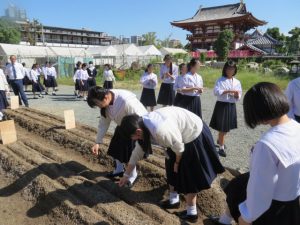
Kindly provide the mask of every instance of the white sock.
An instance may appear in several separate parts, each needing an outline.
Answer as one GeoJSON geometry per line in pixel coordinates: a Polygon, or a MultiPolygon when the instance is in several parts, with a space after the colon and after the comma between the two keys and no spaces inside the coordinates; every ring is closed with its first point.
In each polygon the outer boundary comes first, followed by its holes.
{"type": "Polygon", "coordinates": [[[128,180],[132,185],[136,179],[138,174],[137,173],[136,167],[135,166],[131,174],[130,173],[130,178],[129,176],[128,180]]]}
{"type": "Polygon", "coordinates": [[[170,204],[174,204],[179,202],[179,194],[176,192],[170,192],[169,198],[170,204]]]}
{"type": "Polygon", "coordinates": [[[223,146],[220,146],[220,149],[225,150],[225,145],[221,145],[223,146]]]}
{"type": "Polygon", "coordinates": [[[187,206],[187,215],[197,215],[197,210],[196,205],[192,205],[194,206],[187,206]]]}
{"type": "Polygon", "coordinates": [[[4,119],[3,118],[3,114],[0,110],[0,120],[4,119]]]}
{"type": "Polygon", "coordinates": [[[122,164],[119,160],[115,159],[116,165],[116,167],[113,173],[115,174],[118,173],[125,171],[124,170],[123,162],[122,164]]]}
{"type": "Polygon", "coordinates": [[[220,216],[219,221],[220,223],[227,224],[231,224],[232,220],[233,220],[231,216],[228,216],[225,212],[224,214],[220,216]]]}

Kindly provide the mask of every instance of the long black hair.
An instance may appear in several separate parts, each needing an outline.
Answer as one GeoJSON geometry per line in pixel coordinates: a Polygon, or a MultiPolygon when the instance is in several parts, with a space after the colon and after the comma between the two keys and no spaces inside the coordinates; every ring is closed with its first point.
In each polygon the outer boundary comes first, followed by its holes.
{"type": "Polygon", "coordinates": [[[143,138],[142,140],[138,140],[139,145],[141,146],[146,155],[152,154],[151,137],[149,129],[146,127],[143,121],[142,117],[141,117],[136,114],[132,114],[132,115],[125,116],[122,120],[120,127],[121,133],[123,137],[127,138],[131,138],[132,135],[135,134],[135,133],[137,129],[141,129],[143,132],[143,138]]]}
{"type": "MultiPolygon", "coordinates": [[[[94,86],[89,89],[87,98],[87,102],[90,107],[93,108],[96,106],[95,100],[103,101],[104,97],[110,92],[108,89],[103,88],[99,86],[94,86]]],[[[106,112],[105,114],[106,109],[105,108],[101,108],[101,115],[106,118],[106,112]]]]}
{"type": "Polygon", "coordinates": [[[163,60],[165,61],[170,60],[171,60],[170,67],[169,68],[169,72],[172,76],[173,72],[172,59],[171,55],[167,54],[168,55],[165,55],[163,60]]]}
{"type": "Polygon", "coordinates": [[[148,64],[145,70],[145,73],[150,73],[148,72],[150,67],[154,65],[150,63],[151,64],[148,64]]]}

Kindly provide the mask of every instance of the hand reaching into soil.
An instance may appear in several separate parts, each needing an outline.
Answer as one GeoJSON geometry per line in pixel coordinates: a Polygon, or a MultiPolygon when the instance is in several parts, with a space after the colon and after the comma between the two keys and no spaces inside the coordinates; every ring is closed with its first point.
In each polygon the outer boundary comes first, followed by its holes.
{"type": "Polygon", "coordinates": [[[122,187],[127,184],[128,180],[128,177],[127,176],[123,176],[120,180],[119,183],[119,187],[122,187]]]}
{"type": "Polygon", "coordinates": [[[99,152],[99,144],[95,144],[92,148],[93,149],[91,149],[93,154],[97,156],[98,156],[99,152]]]}

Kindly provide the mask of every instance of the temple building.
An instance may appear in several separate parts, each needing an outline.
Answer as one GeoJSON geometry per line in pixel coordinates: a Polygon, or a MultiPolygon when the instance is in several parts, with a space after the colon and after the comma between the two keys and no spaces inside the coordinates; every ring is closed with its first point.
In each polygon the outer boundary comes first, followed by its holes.
{"type": "Polygon", "coordinates": [[[179,27],[192,33],[187,35],[187,39],[191,44],[191,50],[201,49],[205,49],[209,50],[212,49],[214,43],[218,37],[220,32],[225,29],[231,29],[235,35],[234,37],[233,48],[237,49],[238,48],[243,45],[244,41],[245,34],[248,30],[267,24],[267,22],[258,19],[252,15],[252,13],[248,12],[246,8],[246,4],[242,1],[239,3],[219,6],[211,7],[204,8],[200,7],[194,16],[191,18],[183,20],[171,22],[171,25],[179,27]]]}

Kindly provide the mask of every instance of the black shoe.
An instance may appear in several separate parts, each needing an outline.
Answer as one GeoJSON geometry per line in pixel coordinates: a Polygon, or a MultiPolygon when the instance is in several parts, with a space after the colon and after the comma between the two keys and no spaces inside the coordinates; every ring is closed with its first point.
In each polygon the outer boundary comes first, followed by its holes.
{"type": "Polygon", "coordinates": [[[209,220],[212,222],[214,223],[212,224],[219,225],[232,225],[230,224],[226,224],[219,222],[219,217],[215,216],[208,216],[209,220]]]}
{"type": "MultiPolygon", "coordinates": [[[[217,139],[217,144],[215,146],[219,148],[220,147],[221,147],[218,140],[217,139]]],[[[224,149],[227,149],[227,147],[228,146],[224,145],[224,149]]]]}
{"type": "Polygon", "coordinates": [[[108,178],[123,177],[124,172],[115,173],[111,172],[107,174],[106,175],[107,179],[108,178]]]}
{"type": "Polygon", "coordinates": [[[48,92],[45,92],[45,95],[48,95],[48,92]]]}
{"type": "Polygon", "coordinates": [[[196,223],[198,220],[198,215],[187,215],[187,211],[185,209],[185,211],[174,213],[181,219],[187,221],[191,223],[196,223]]]}
{"type": "Polygon", "coordinates": [[[221,156],[222,157],[226,157],[227,155],[224,149],[219,149],[218,153],[220,157],[221,156]]]}
{"type": "Polygon", "coordinates": [[[179,209],[180,207],[180,201],[176,203],[172,204],[171,205],[169,200],[163,200],[165,201],[161,201],[159,204],[161,208],[162,207],[164,209],[179,209]]]}

